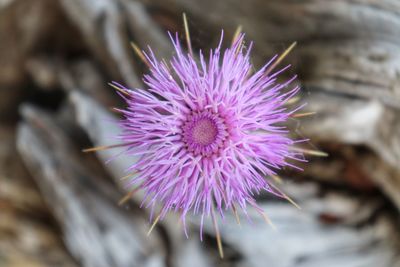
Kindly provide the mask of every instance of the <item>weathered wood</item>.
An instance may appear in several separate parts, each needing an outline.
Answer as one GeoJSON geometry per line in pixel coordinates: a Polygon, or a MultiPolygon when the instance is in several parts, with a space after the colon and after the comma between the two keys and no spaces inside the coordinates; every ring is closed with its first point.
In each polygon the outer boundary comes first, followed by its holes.
{"type": "Polygon", "coordinates": [[[155,53],[155,55],[161,58],[169,59],[171,56],[171,51],[173,51],[173,47],[170,41],[166,32],[160,28],[157,24],[149,15],[146,9],[146,6],[138,1],[124,0],[120,0],[122,7],[122,13],[126,18],[128,26],[130,30],[133,34],[134,40],[143,50],[147,50],[149,45],[155,53]]]}
{"type": "MultiPolygon", "coordinates": [[[[67,248],[78,261],[86,266],[210,266],[214,265],[237,266],[337,266],[400,266],[397,255],[399,234],[395,228],[400,207],[400,75],[400,3],[395,0],[346,0],[340,1],[318,0],[300,1],[278,0],[223,1],[149,0],[58,0],[8,0],[0,5],[0,119],[13,122],[21,99],[38,101],[30,91],[32,83],[45,95],[46,90],[63,88],[73,105],[63,109],[57,119],[34,108],[23,108],[24,123],[18,128],[19,148],[61,229],[67,248]],[[242,220],[242,229],[236,228],[230,215],[221,230],[227,259],[219,263],[212,225],[206,224],[206,243],[198,242],[198,219],[192,218],[190,240],[185,239],[175,217],[171,215],[157,227],[149,240],[144,236],[148,229],[147,215],[136,207],[141,200],[140,192],[123,210],[115,205],[124,192],[117,190],[124,170],[135,160],[124,156],[104,165],[118,150],[97,152],[100,163],[94,158],[79,152],[76,148],[88,143],[74,124],[75,120],[86,133],[95,146],[113,143],[112,136],[120,130],[109,120],[114,118],[106,110],[120,101],[106,84],[112,78],[131,87],[143,86],[140,78],[143,65],[128,45],[131,39],[143,49],[149,44],[160,58],[170,58],[172,48],[164,29],[175,31],[180,28],[182,11],[188,14],[194,49],[216,46],[221,29],[225,29],[226,45],[238,24],[242,25],[247,38],[256,42],[252,61],[258,66],[296,40],[299,45],[283,64],[294,63],[291,73],[298,72],[303,86],[303,101],[308,103],[307,110],[316,111],[318,115],[293,121],[293,127],[299,135],[311,138],[311,144],[327,150],[332,157],[313,160],[305,166],[305,173],[290,173],[295,179],[284,187],[304,208],[300,212],[285,204],[261,195],[260,202],[280,230],[273,232],[252,211],[253,226],[242,220]],[[379,194],[381,190],[397,207],[397,211],[379,194]],[[101,163],[109,172],[115,181],[110,183],[101,163]],[[148,251],[143,251],[138,244],[143,244],[148,251]]],[[[57,265],[39,251],[42,245],[68,266],[77,266],[65,252],[48,220],[49,215],[36,190],[28,183],[15,184],[13,179],[26,175],[20,173],[21,166],[0,155],[0,166],[7,166],[0,182],[0,203],[5,210],[0,214],[0,251],[15,265],[57,265]],[[15,253],[9,231],[22,240],[29,233],[35,233],[37,247],[24,248],[15,253]]],[[[60,92],[59,102],[66,99],[60,92]]],[[[40,103],[47,109],[49,103],[40,103]]]]}
{"type": "MultiPolygon", "coordinates": [[[[267,62],[267,57],[277,52],[281,52],[284,47],[294,41],[299,42],[296,50],[286,62],[294,62],[295,67],[306,87],[313,91],[318,90],[327,91],[369,99],[378,99],[384,103],[395,107],[400,108],[400,96],[398,92],[399,77],[398,72],[400,68],[399,51],[400,17],[398,13],[400,6],[399,2],[395,0],[376,0],[360,1],[344,0],[339,2],[315,0],[306,1],[274,0],[270,1],[254,0],[243,2],[239,0],[218,1],[150,0],[147,3],[154,7],[169,11],[179,18],[181,13],[185,12],[197,22],[198,31],[205,31],[209,28],[233,31],[238,25],[242,25],[247,37],[255,42],[255,60],[259,63],[267,62]]],[[[219,35],[213,38],[218,39],[219,35]]]]}
{"type": "Polygon", "coordinates": [[[77,260],[84,266],[92,267],[111,266],[132,266],[132,262],[139,266],[164,266],[163,253],[160,242],[160,238],[156,233],[150,237],[146,237],[146,220],[140,213],[127,211],[118,208],[117,201],[119,194],[114,188],[105,182],[104,177],[92,176],[80,158],[78,152],[73,150],[73,145],[52,120],[50,116],[30,106],[24,106],[22,113],[26,121],[20,125],[18,131],[18,148],[24,160],[39,186],[48,204],[62,228],[66,245],[77,260]]]}
{"type": "Polygon", "coordinates": [[[7,127],[3,125],[0,128],[0,211],[0,265],[10,267],[26,266],[45,267],[50,267],[56,265],[68,267],[76,267],[78,266],[65,249],[56,226],[53,222],[47,208],[17,153],[15,145],[15,129],[10,126],[7,127]]]}
{"type": "MultiPolygon", "coordinates": [[[[399,2],[394,0],[344,1],[323,1],[317,0],[296,2],[279,0],[271,1],[250,0],[245,3],[239,0],[215,1],[150,0],[149,3],[154,7],[168,11],[178,17],[179,13],[186,12],[195,20],[200,32],[210,29],[226,28],[230,33],[238,25],[242,25],[247,37],[255,42],[254,59],[257,64],[262,64],[272,55],[283,50],[283,48],[294,41],[298,42],[297,48],[288,58],[286,62],[294,64],[293,72],[297,72],[304,87],[304,101],[310,103],[306,110],[317,111],[317,116],[302,119],[300,133],[317,141],[335,142],[355,145],[365,145],[374,151],[387,168],[392,169],[391,174],[384,178],[371,175],[399,207],[400,155],[400,75],[400,41],[399,37],[400,29],[399,2]]],[[[215,31],[210,32],[215,35],[215,31]]]]}
{"type": "Polygon", "coordinates": [[[17,88],[22,85],[26,84],[28,76],[25,70],[25,64],[31,54],[40,47],[44,39],[53,33],[56,28],[64,23],[57,1],[39,0],[34,0],[29,2],[17,0],[11,0],[9,1],[2,1],[0,5],[0,34],[2,42],[0,44],[0,86],[5,86],[17,88]]]}
{"type": "Polygon", "coordinates": [[[319,92],[305,98],[308,103],[308,108],[316,111],[317,115],[309,119],[302,120],[301,125],[298,130],[303,136],[311,136],[316,141],[332,142],[348,144],[368,147],[371,151],[364,151],[358,154],[358,158],[356,160],[370,179],[376,182],[400,209],[400,167],[398,163],[400,159],[400,110],[395,108],[386,106],[377,100],[368,100],[356,99],[340,95],[329,95],[319,92]],[[374,167],[371,168],[372,161],[374,167]]]}
{"type": "MultiPolygon", "coordinates": [[[[77,122],[87,133],[95,146],[111,145],[115,143],[113,136],[117,136],[122,130],[117,126],[115,117],[93,100],[76,90],[70,94],[70,100],[75,109],[76,118],[77,122]]],[[[166,228],[166,232],[169,237],[170,244],[170,259],[172,266],[187,266],[190,262],[190,266],[212,266],[207,256],[202,249],[198,239],[187,240],[180,225],[177,224],[178,220],[176,216],[171,215],[165,220],[158,223],[166,228]]],[[[124,185],[119,179],[127,174],[124,172],[136,159],[125,155],[116,158],[105,165],[116,182],[120,186],[124,185]]],[[[121,147],[109,150],[104,150],[96,152],[100,160],[104,162],[118,155],[122,151],[121,147]]],[[[143,195],[140,191],[131,197],[140,203],[143,195]]]]}
{"type": "Polygon", "coordinates": [[[132,1],[110,1],[104,0],[100,1],[86,0],[61,1],[61,2],[67,14],[75,24],[81,31],[87,43],[98,59],[102,61],[103,65],[107,66],[108,70],[116,80],[123,78],[129,86],[134,87],[141,86],[141,81],[137,77],[137,63],[135,67],[133,53],[130,44],[131,38],[127,33],[132,32],[137,38],[139,44],[144,46],[150,43],[159,56],[168,56],[171,46],[167,41],[166,37],[150,18],[147,16],[143,5],[138,2],[132,1]]]}
{"type": "Polygon", "coordinates": [[[70,62],[57,66],[57,73],[60,83],[61,87],[66,91],[80,90],[89,95],[104,106],[111,107],[117,105],[120,101],[119,97],[108,84],[109,81],[102,77],[98,68],[93,62],[88,59],[82,59],[75,62],[70,62]]]}
{"type": "MultiPolygon", "coordinates": [[[[288,183],[282,187],[301,205],[302,210],[298,210],[289,204],[284,202],[267,201],[261,202],[261,206],[278,229],[276,231],[267,225],[259,213],[253,210],[249,213],[252,223],[248,223],[243,215],[241,227],[237,225],[234,216],[228,215],[225,222],[220,222],[223,226],[221,232],[224,243],[239,253],[242,260],[234,266],[265,266],[266,261],[270,265],[276,267],[303,266],[372,266],[399,266],[400,260],[397,254],[399,247],[396,225],[390,218],[390,214],[382,210],[384,204],[379,197],[370,197],[351,195],[333,190],[329,190],[321,197],[321,188],[315,183],[288,183]]],[[[205,231],[213,235],[213,225],[208,221],[205,231]]]]}
{"type": "MultiPolygon", "coordinates": [[[[252,212],[251,217],[255,223],[248,225],[243,217],[242,229],[237,227],[233,217],[229,216],[222,228],[223,242],[233,249],[232,258],[236,253],[241,255],[242,261],[237,266],[245,262],[245,266],[264,266],[264,262],[271,262],[275,266],[292,266],[300,262],[305,266],[336,266],[340,264],[347,266],[361,265],[366,266],[374,266],[379,262],[383,262],[389,266],[395,266],[400,263],[395,256],[398,249],[397,237],[393,223],[389,218],[390,212],[378,211],[385,205],[383,200],[378,196],[367,198],[361,194],[357,197],[350,197],[332,190],[324,197],[319,197],[321,188],[316,184],[309,183],[304,185],[290,184],[283,188],[298,201],[303,208],[300,212],[287,203],[279,202],[266,202],[262,205],[280,230],[276,232],[270,229],[260,217],[258,213],[252,212]],[[357,251],[369,250],[368,257],[359,257],[357,251]],[[335,227],[329,227],[329,217],[333,219],[335,227]],[[310,246],[304,247],[304,240],[310,240],[310,246]],[[324,227],[323,218],[327,218],[328,222],[324,227]],[[284,248],[285,252],[277,253],[284,248]],[[366,227],[358,228],[359,224],[366,227]],[[382,244],[374,247],[375,243],[382,244]]],[[[71,96],[71,100],[76,109],[77,119],[80,125],[84,127],[95,144],[107,145],[112,144],[112,139],[107,138],[120,132],[115,123],[108,123],[113,117],[92,100],[80,93],[74,92],[71,96]]],[[[125,157],[119,157],[107,166],[116,176],[123,176],[122,170],[127,168],[133,159],[125,157]]],[[[101,151],[97,152],[101,159],[105,160],[118,153],[118,151],[101,151]]],[[[213,237],[214,233],[212,225],[208,224],[207,232],[213,237]]],[[[199,226],[199,218],[193,218],[192,223],[199,226]]],[[[195,227],[192,232],[197,233],[195,227]]]]}

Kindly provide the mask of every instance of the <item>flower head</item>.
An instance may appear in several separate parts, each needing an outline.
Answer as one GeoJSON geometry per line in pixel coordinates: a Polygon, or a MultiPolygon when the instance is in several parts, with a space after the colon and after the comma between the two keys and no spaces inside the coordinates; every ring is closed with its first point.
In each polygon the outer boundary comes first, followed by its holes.
{"type": "Polygon", "coordinates": [[[127,171],[134,172],[128,182],[128,186],[137,186],[145,191],[146,196],[142,203],[149,207],[154,207],[157,203],[161,209],[161,219],[169,210],[180,212],[183,223],[188,212],[200,214],[202,224],[204,216],[212,215],[214,208],[223,216],[225,210],[235,210],[239,206],[245,213],[248,205],[258,208],[253,195],[264,190],[284,198],[284,195],[267,180],[284,166],[292,166],[287,159],[301,159],[301,154],[291,149],[296,141],[288,137],[288,130],[281,124],[286,122],[295,110],[288,110],[284,104],[298,92],[298,87],[288,89],[288,85],[293,81],[295,77],[282,84],[277,81],[278,74],[288,67],[271,74],[270,66],[274,63],[275,57],[259,70],[255,72],[250,60],[251,43],[247,49],[244,44],[244,35],[240,35],[231,47],[222,51],[220,43],[216,49],[210,51],[208,58],[200,51],[198,60],[190,54],[183,51],[177,37],[171,37],[176,53],[170,62],[158,61],[151,50],[145,55],[150,66],[150,73],[143,77],[146,88],[130,90],[117,83],[113,84],[128,93],[120,95],[126,99],[127,108],[120,110],[124,116],[120,123],[124,131],[119,137],[125,144],[127,153],[138,158],[127,171]]]}

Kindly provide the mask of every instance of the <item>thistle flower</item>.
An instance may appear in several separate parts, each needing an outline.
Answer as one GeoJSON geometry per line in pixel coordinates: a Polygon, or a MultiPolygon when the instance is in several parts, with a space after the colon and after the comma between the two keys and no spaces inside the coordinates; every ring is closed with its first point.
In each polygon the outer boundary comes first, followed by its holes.
{"type": "Polygon", "coordinates": [[[246,48],[244,44],[244,35],[240,34],[229,48],[222,50],[222,38],[217,48],[210,51],[208,58],[200,51],[197,59],[190,53],[184,52],[177,36],[171,37],[175,50],[175,54],[170,62],[157,60],[150,48],[148,53],[143,52],[150,69],[143,79],[146,88],[129,89],[116,82],[112,83],[121,93],[127,104],[126,109],[119,109],[124,118],[119,123],[124,132],[117,138],[122,139],[126,154],[134,156],[138,159],[127,170],[133,174],[128,178],[127,186],[143,189],[146,194],[142,204],[148,207],[160,206],[160,213],[156,220],[161,219],[170,211],[178,212],[185,227],[185,216],[190,212],[200,215],[202,229],[204,217],[211,216],[215,222],[214,208],[223,218],[225,210],[231,210],[236,214],[238,207],[246,214],[249,205],[262,213],[255,200],[255,194],[265,191],[284,198],[288,198],[269,181],[280,169],[287,166],[297,168],[288,161],[295,160],[304,160],[301,151],[293,149],[293,145],[300,140],[292,140],[284,124],[300,107],[290,110],[284,105],[299,92],[299,87],[289,88],[296,76],[283,83],[278,83],[278,76],[290,66],[271,74],[278,57],[273,58],[256,72],[250,61],[251,44],[246,48]]]}

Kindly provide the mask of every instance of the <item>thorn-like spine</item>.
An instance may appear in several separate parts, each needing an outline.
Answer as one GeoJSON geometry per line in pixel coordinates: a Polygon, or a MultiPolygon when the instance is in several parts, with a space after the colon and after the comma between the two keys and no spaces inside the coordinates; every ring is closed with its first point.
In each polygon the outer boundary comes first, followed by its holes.
{"type": "Polygon", "coordinates": [[[211,216],[215,232],[217,241],[217,243],[219,254],[222,260],[224,257],[223,247],[222,244],[221,237],[218,225],[215,214],[214,209],[214,205],[211,205],[211,216]]]}
{"type": "Polygon", "coordinates": [[[149,68],[151,67],[151,65],[145,56],[142,51],[139,47],[139,46],[134,43],[134,42],[130,42],[131,46],[136,54],[145,65],[149,68]]]}
{"type": "Polygon", "coordinates": [[[120,200],[118,203],[119,206],[121,206],[131,199],[134,194],[141,188],[139,187],[136,188],[130,191],[122,198],[120,200]]]}
{"type": "Polygon", "coordinates": [[[239,226],[241,226],[240,218],[237,210],[235,205],[233,203],[232,205],[232,211],[235,217],[236,221],[239,226]]]}
{"type": "Polygon", "coordinates": [[[300,97],[298,96],[294,96],[296,97],[293,97],[288,100],[287,100],[285,104],[287,105],[291,105],[294,104],[300,100],[300,97]]]}
{"type": "Polygon", "coordinates": [[[238,25],[238,27],[237,27],[233,36],[231,44],[233,45],[239,37],[239,36],[242,31],[242,25],[238,25]]]}
{"type": "Polygon", "coordinates": [[[297,44],[297,42],[293,42],[280,56],[276,59],[270,67],[269,66],[265,72],[265,75],[269,75],[272,70],[278,65],[279,65],[282,60],[292,51],[297,44]]]}
{"type": "Polygon", "coordinates": [[[283,183],[283,181],[281,177],[277,175],[271,175],[271,177],[276,183],[281,184],[283,183]]]}
{"type": "Polygon", "coordinates": [[[104,146],[100,146],[88,148],[82,150],[82,152],[88,153],[89,152],[94,152],[106,150],[114,148],[126,146],[131,144],[133,143],[122,143],[120,144],[108,145],[104,146]]]}
{"type": "Polygon", "coordinates": [[[299,118],[304,117],[311,116],[316,114],[316,112],[305,112],[303,113],[295,113],[290,116],[293,118],[299,118]]]}
{"type": "Polygon", "coordinates": [[[147,236],[149,236],[153,230],[160,219],[161,215],[161,212],[155,219],[150,228],[148,232],[147,231],[147,236]]]}
{"type": "Polygon", "coordinates": [[[330,155],[327,153],[322,151],[307,149],[296,147],[292,147],[291,149],[295,151],[297,151],[306,154],[314,156],[323,157],[327,157],[330,155]]]}
{"type": "Polygon", "coordinates": [[[131,96],[130,95],[129,91],[123,89],[119,87],[112,83],[108,83],[108,85],[112,87],[118,91],[119,92],[127,96],[131,96]]]}
{"type": "Polygon", "coordinates": [[[188,21],[185,13],[183,13],[183,21],[184,25],[185,35],[186,40],[188,49],[191,56],[192,55],[193,57],[193,52],[191,42],[190,34],[189,30],[188,21]]]}

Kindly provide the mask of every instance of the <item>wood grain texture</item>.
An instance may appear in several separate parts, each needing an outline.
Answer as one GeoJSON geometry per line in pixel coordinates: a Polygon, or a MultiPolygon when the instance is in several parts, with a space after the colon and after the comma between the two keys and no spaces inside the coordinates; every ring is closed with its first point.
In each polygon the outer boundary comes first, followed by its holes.
{"type": "Polygon", "coordinates": [[[221,1],[201,0],[7,0],[0,3],[0,136],[0,238],[0,263],[10,267],[23,266],[163,266],[238,266],[255,267],[269,265],[278,267],[349,266],[399,266],[399,234],[398,229],[400,202],[400,5],[398,0],[306,0],[302,1],[280,0],[231,0],[221,1]],[[112,106],[122,107],[123,103],[107,83],[116,80],[132,88],[145,86],[140,79],[147,69],[130,47],[131,40],[145,50],[149,44],[159,57],[169,59],[174,53],[166,31],[183,31],[182,12],[188,15],[193,49],[206,51],[217,44],[223,28],[227,46],[237,26],[242,25],[247,39],[255,42],[252,61],[259,66],[297,40],[298,46],[281,64],[293,64],[287,75],[298,74],[302,90],[301,103],[308,102],[304,112],[315,111],[317,115],[289,121],[290,127],[299,136],[305,136],[311,139],[307,146],[328,152],[328,158],[310,158],[303,173],[285,171],[282,188],[302,206],[301,212],[286,203],[265,195],[258,196],[259,201],[278,228],[278,232],[273,231],[251,210],[252,225],[242,218],[242,228],[237,227],[229,214],[220,230],[226,258],[219,260],[213,228],[208,221],[205,226],[205,240],[202,244],[198,238],[198,218],[190,217],[190,238],[186,240],[175,215],[171,215],[157,226],[149,238],[145,236],[150,226],[147,211],[139,209],[143,192],[138,193],[123,208],[116,205],[127,189],[119,181],[125,170],[135,159],[121,156],[105,164],[118,150],[97,152],[96,156],[80,153],[83,148],[114,143],[112,136],[121,130],[112,121],[118,117],[110,112],[112,106]],[[14,134],[18,123],[17,143],[23,164],[15,153],[14,134]]]}
{"type": "Polygon", "coordinates": [[[254,0],[243,2],[238,0],[216,1],[149,0],[144,2],[176,14],[186,11],[202,32],[208,31],[202,25],[212,29],[224,28],[231,32],[238,25],[242,25],[247,37],[255,42],[254,57],[255,64],[261,64],[274,54],[279,52],[294,41],[298,42],[297,48],[284,63],[293,63],[293,71],[299,74],[304,96],[303,101],[308,103],[306,111],[315,111],[318,115],[302,120],[298,129],[300,134],[311,138],[315,142],[324,141],[367,146],[377,154],[376,159],[384,169],[391,170],[383,177],[372,172],[372,177],[395,202],[400,207],[398,197],[400,174],[400,77],[400,15],[400,5],[398,1],[389,0],[361,1],[323,1],[319,0],[301,1],[262,1],[254,0]]]}
{"type": "Polygon", "coordinates": [[[146,221],[138,212],[134,213],[118,208],[117,201],[119,195],[115,188],[106,183],[102,177],[92,176],[67,138],[47,114],[29,106],[25,106],[21,112],[27,121],[20,125],[18,132],[18,148],[24,160],[35,179],[62,229],[66,245],[77,260],[84,266],[92,267],[99,266],[131,266],[132,261],[141,266],[164,266],[160,238],[157,233],[147,238],[145,234],[146,221]]]}

